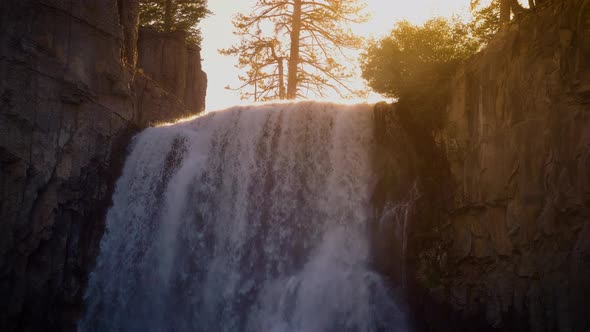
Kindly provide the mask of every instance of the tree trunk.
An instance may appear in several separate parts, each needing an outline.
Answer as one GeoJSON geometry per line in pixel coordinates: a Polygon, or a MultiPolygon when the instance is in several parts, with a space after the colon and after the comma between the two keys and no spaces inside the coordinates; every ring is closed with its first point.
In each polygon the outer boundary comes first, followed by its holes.
{"type": "Polygon", "coordinates": [[[279,57],[276,53],[274,45],[274,42],[270,44],[270,46],[271,54],[273,58],[277,63],[278,69],[278,80],[279,98],[280,100],[284,100],[286,98],[284,80],[284,68],[283,57],[279,57]]]}
{"type": "Polygon", "coordinates": [[[169,33],[172,29],[173,23],[173,9],[172,0],[166,0],[165,4],[164,25],[164,31],[169,33]]]}
{"type": "Polygon", "coordinates": [[[286,98],[284,82],[284,71],[283,58],[279,58],[278,61],[278,69],[279,73],[278,74],[279,94],[279,98],[280,100],[284,100],[286,98]]]}
{"type": "Polygon", "coordinates": [[[254,102],[257,102],[258,100],[258,81],[255,76],[254,83],[254,102]]]}
{"type": "Polygon", "coordinates": [[[500,23],[507,23],[510,21],[511,11],[511,0],[501,0],[500,11],[500,23]]]}
{"type": "Polygon", "coordinates": [[[302,0],[294,0],[290,39],[290,53],[288,63],[287,99],[294,99],[297,97],[298,73],[300,38],[301,27],[302,5],[302,0]]]}

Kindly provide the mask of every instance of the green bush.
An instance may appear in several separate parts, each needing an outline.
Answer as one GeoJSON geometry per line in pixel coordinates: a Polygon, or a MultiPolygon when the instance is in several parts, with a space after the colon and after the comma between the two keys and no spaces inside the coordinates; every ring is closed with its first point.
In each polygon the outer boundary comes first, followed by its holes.
{"type": "Polygon", "coordinates": [[[477,51],[479,44],[471,35],[468,26],[455,19],[450,21],[442,18],[435,18],[428,21],[422,26],[413,25],[406,21],[398,22],[389,35],[380,40],[371,42],[363,54],[361,63],[362,75],[373,90],[386,96],[398,99],[399,109],[410,111],[409,120],[413,120],[433,129],[442,126],[444,122],[444,106],[448,97],[450,79],[458,66],[462,62],[477,51]]]}

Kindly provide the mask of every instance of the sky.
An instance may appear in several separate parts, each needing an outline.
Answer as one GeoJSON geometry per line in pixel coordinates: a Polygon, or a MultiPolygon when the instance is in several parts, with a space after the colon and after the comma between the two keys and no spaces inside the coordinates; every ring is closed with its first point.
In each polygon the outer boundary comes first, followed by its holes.
{"type": "MultiPolygon", "coordinates": [[[[247,13],[256,0],[209,0],[207,5],[214,14],[201,21],[201,27],[203,38],[202,46],[203,68],[208,75],[207,104],[207,110],[216,110],[247,102],[239,100],[239,92],[225,89],[226,86],[239,86],[238,71],[235,67],[237,58],[220,55],[217,51],[222,48],[227,48],[239,42],[238,38],[233,35],[232,17],[239,12],[247,13]]],[[[370,21],[354,29],[358,34],[368,37],[379,37],[385,35],[392,29],[395,22],[404,19],[416,24],[422,23],[431,17],[440,16],[449,17],[454,14],[467,16],[469,0],[365,0],[367,11],[371,16],[370,21]]]]}

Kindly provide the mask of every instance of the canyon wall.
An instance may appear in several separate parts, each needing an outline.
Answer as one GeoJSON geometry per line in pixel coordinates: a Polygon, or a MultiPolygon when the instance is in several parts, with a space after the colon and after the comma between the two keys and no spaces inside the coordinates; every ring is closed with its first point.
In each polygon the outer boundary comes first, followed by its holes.
{"type": "Polygon", "coordinates": [[[590,331],[590,277],[590,1],[573,0],[555,1],[547,2],[504,27],[485,49],[471,60],[453,79],[451,103],[446,107],[448,122],[445,128],[431,137],[431,144],[438,152],[419,155],[440,167],[422,168],[421,182],[425,194],[436,192],[438,198],[418,208],[408,235],[409,265],[413,272],[412,306],[415,310],[418,331],[451,331],[469,326],[471,330],[536,331],[590,331]],[[428,185],[428,178],[438,178],[428,185]]]}
{"type": "Polygon", "coordinates": [[[153,80],[165,90],[170,92],[179,98],[187,108],[202,111],[205,105],[205,93],[207,82],[207,78],[201,67],[200,47],[187,43],[187,33],[183,31],[177,31],[165,33],[146,28],[140,28],[138,43],[138,69],[153,80]]]}
{"type": "Polygon", "coordinates": [[[111,193],[132,135],[145,126],[193,114],[204,109],[204,86],[206,79],[200,68],[199,50],[184,44],[184,52],[172,53],[160,61],[162,66],[180,61],[186,66],[175,70],[184,75],[185,91],[174,90],[145,71],[136,70],[136,62],[145,63],[160,56],[148,48],[138,55],[138,2],[131,0],[91,0],[85,1],[29,0],[5,0],[0,3],[0,306],[0,331],[72,331],[81,308],[81,297],[103,230],[104,214],[110,202],[111,193]]]}

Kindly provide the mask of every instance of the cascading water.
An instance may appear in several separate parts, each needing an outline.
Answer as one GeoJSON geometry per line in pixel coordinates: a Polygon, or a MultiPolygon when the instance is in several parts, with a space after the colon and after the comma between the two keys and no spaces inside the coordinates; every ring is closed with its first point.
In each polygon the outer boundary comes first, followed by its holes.
{"type": "Polygon", "coordinates": [[[95,270],[91,275],[86,295],[87,312],[78,325],[80,331],[406,331],[403,318],[388,289],[378,275],[368,269],[367,223],[371,216],[370,198],[373,180],[369,156],[374,143],[371,106],[365,105],[347,106],[328,103],[303,102],[299,103],[241,107],[210,113],[188,122],[148,129],[136,137],[116,188],[95,270]]]}

